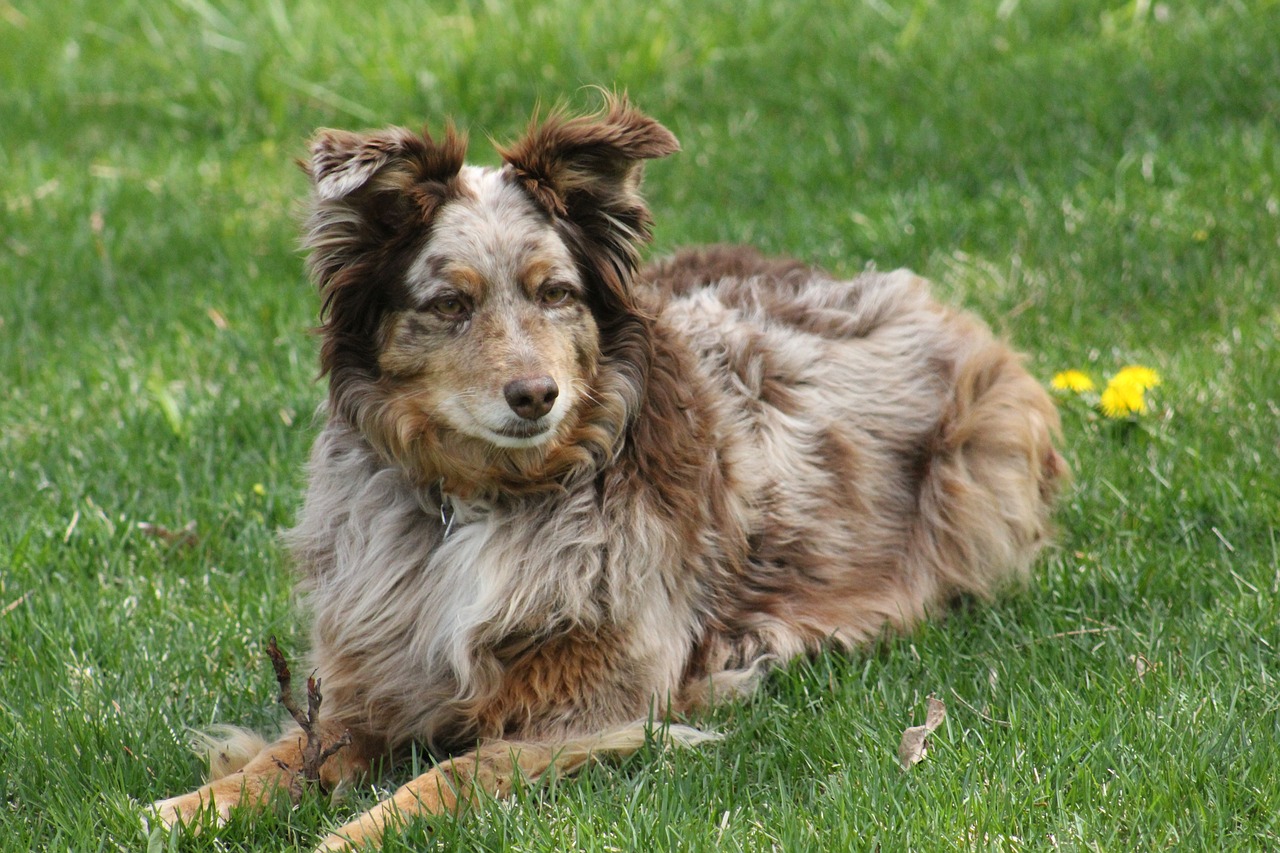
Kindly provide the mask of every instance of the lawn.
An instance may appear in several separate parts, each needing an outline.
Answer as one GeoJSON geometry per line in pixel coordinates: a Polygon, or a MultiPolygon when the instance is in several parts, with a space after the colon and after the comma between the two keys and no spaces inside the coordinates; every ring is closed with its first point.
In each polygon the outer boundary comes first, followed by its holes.
{"type": "Polygon", "coordinates": [[[307,181],[294,164],[314,127],[457,122],[471,130],[474,160],[495,160],[487,141],[518,134],[537,104],[596,104],[590,85],[623,89],[680,137],[684,151],[647,172],[659,253],[685,243],[743,241],[850,273],[869,265],[915,268],[1025,351],[1037,377],[1080,368],[1099,383],[1127,364],[1148,365],[1162,376],[1142,415],[1109,420],[1084,398],[1063,394],[1064,450],[1076,477],[1057,514],[1059,536],[1026,589],[851,655],[826,655],[778,671],[755,698],[694,720],[726,737],[697,751],[643,753],[457,821],[413,825],[388,850],[1276,849],[1280,843],[1280,2],[820,0],[338,2],[334,0],[0,0],[0,709],[0,850],[303,850],[378,792],[369,784],[338,806],[317,797],[192,838],[142,831],[139,806],[199,782],[186,728],[227,722],[269,728],[277,717],[266,637],[300,656],[306,635],[290,601],[290,567],[276,537],[296,511],[317,402],[315,300],[297,247],[298,203],[307,181]],[[930,694],[949,707],[926,760],[904,773],[895,755],[903,728],[922,722],[930,694]]]}

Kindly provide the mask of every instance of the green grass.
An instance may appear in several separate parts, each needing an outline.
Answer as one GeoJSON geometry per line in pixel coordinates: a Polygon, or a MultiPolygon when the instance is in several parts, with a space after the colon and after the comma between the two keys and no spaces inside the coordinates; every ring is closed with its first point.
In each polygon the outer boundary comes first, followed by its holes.
{"type": "MultiPolygon", "coordinates": [[[[746,241],[852,273],[868,263],[917,268],[1023,348],[1039,377],[1078,366],[1100,378],[1129,362],[1151,365],[1164,376],[1152,410],[1135,424],[1107,423],[1082,406],[1065,406],[1065,450],[1077,477],[1059,512],[1060,537],[1026,591],[851,656],[827,656],[780,671],[757,697],[697,721],[727,733],[724,743],[673,755],[654,750],[464,821],[412,826],[389,850],[1269,849],[1280,845],[1280,222],[1280,3],[1202,3],[712,0],[376,3],[221,0],[0,0],[0,640],[0,849],[147,850],[134,804],[188,789],[199,777],[183,728],[225,721],[266,727],[276,717],[265,637],[299,651],[305,635],[290,606],[288,568],[274,533],[292,519],[321,386],[315,384],[314,297],[303,277],[295,224],[306,181],[292,163],[314,127],[458,121],[472,129],[475,159],[492,160],[484,138],[515,135],[537,103],[592,103],[586,84],[623,88],[682,138],[684,153],[648,171],[659,251],[687,242],[746,241]],[[903,774],[894,755],[902,728],[920,721],[931,692],[951,711],[926,762],[903,774]],[[197,521],[200,543],[184,550],[141,535],[139,521],[177,527],[197,521]]],[[[154,850],[305,850],[353,809],[311,799],[194,839],[151,837],[154,850]]]]}

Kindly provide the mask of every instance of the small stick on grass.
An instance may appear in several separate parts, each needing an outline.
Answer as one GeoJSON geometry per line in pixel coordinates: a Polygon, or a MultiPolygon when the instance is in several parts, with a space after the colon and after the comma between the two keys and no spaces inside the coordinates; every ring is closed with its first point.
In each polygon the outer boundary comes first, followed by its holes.
{"type": "Polygon", "coordinates": [[[1119,626],[1103,625],[1101,627],[1076,629],[1038,637],[1017,644],[1016,648],[1022,648],[1040,642],[1081,636],[1101,634],[1119,630],[1119,626]]]}
{"type": "Polygon", "coordinates": [[[1011,728],[1012,724],[1008,721],[997,719],[978,709],[968,702],[953,688],[951,688],[952,694],[961,704],[984,720],[1002,727],[1011,728]]]}
{"type": "Polygon", "coordinates": [[[320,768],[326,760],[351,742],[351,733],[346,730],[326,747],[319,729],[319,713],[323,698],[320,681],[312,675],[307,678],[307,708],[305,712],[298,705],[292,690],[292,675],[287,661],[277,644],[275,636],[270,636],[266,652],[271,660],[280,692],[278,700],[301,728],[306,739],[302,749],[303,762],[299,774],[303,780],[313,783],[319,782],[320,768]]]}

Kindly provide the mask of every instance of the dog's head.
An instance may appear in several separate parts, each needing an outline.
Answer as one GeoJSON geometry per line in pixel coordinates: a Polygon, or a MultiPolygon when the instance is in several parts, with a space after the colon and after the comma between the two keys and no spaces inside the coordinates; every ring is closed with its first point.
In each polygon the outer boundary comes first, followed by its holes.
{"type": "Polygon", "coordinates": [[[673,135],[620,99],[609,98],[602,113],[576,118],[558,112],[532,125],[523,140],[499,149],[506,165],[496,169],[464,166],[465,139],[449,127],[440,141],[399,128],[370,133],[323,130],[315,137],[307,170],[315,186],[305,240],[312,272],[323,295],[321,369],[330,376],[330,408],[362,431],[375,446],[422,482],[444,478],[449,489],[462,493],[539,484],[615,442],[647,367],[647,342],[632,282],[640,247],[650,237],[650,215],[639,193],[642,162],[678,150],[673,135]]]}

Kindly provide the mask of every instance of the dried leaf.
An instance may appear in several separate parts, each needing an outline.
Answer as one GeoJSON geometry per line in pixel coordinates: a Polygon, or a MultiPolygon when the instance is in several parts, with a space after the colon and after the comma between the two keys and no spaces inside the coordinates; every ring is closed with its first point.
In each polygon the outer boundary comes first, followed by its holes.
{"type": "Polygon", "coordinates": [[[929,697],[926,719],[924,725],[909,727],[904,732],[898,750],[899,763],[905,771],[926,757],[929,746],[928,736],[942,724],[946,715],[946,705],[933,697],[929,697]]]}
{"type": "Polygon", "coordinates": [[[187,523],[182,529],[174,530],[163,525],[141,522],[137,523],[137,527],[143,534],[160,540],[176,547],[191,547],[198,543],[198,536],[196,532],[196,524],[194,520],[187,523]]]}

